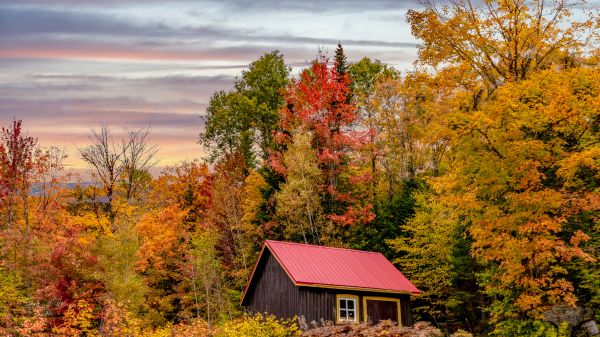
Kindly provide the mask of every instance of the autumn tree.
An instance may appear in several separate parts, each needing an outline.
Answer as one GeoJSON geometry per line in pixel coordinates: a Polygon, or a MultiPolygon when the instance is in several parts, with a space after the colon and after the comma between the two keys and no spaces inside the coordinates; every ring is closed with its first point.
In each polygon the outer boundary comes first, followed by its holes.
{"type": "Polygon", "coordinates": [[[211,205],[207,211],[206,226],[219,234],[217,247],[224,266],[235,285],[234,289],[241,291],[253,265],[259,232],[254,230],[253,227],[244,222],[244,195],[245,183],[248,172],[248,168],[244,164],[243,154],[238,154],[225,158],[218,163],[215,169],[211,192],[212,200],[211,205]]]}
{"type": "Polygon", "coordinates": [[[350,86],[352,93],[352,98],[357,109],[359,124],[359,128],[367,132],[367,137],[364,145],[361,149],[361,156],[366,157],[365,163],[369,166],[371,178],[371,198],[374,202],[377,198],[377,188],[379,177],[379,172],[378,162],[380,158],[380,152],[376,145],[378,137],[378,131],[376,126],[375,109],[372,103],[375,85],[384,78],[395,79],[398,77],[398,73],[390,67],[377,60],[372,60],[366,57],[355,63],[351,64],[348,68],[349,75],[351,80],[350,86]]]}
{"type": "Polygon", "coordinates": [[[505,301],[493,303],[494,313],[500,317],[517,313],[537,318],[547,306],[563,303],[575,304],[577,300],[573,285],[567,278],[565,266],[578,259],[594,260],[582,247],[594,225],[593,217],[586,223],[573,227],[572,219],[582,212],[598,210],[597,183],[589,183],[596,179],[598,167],[594,162],[598,160],[598,130],[591,125],[600,117],[597,107],[600,78],[594,70],[581,68],[562,71],[548,70],[531,76],[530,80],[499,87],[496,99],[485,104],[482,110],[457,125],[458,130],[486,129],[487,138],[476,134],[464,137],[457,147],[460,155],[478,153],[482,160],[463,164],[463,176],[470,176],[469,181],[458,179],[458,185],[471,191],[461,206],[464,210],[480,215],[473,217],[470,229],[474,239],[472,253],[489,266],[483,282],[487,291],[496,298],[511,298],[511,304],[507,306],[505,301]]]}
{"type": "Polygon", "coordinates": [[[419,47],[419,63],[447,71],[446,76],[460,76],[459,84],[473,92],[473,103],[476,107],[483,94],[488,94],[504,83],[526,79],[536,72],[545,69],[558,62],[582,61],[584,53],[594,50],[594,20],[577,20],[573,13],[584,1],[574,0],[563,0],[552,2],[544,0],[492,1],[475,2],[470,0],[461,0],[440,4],[432,0],[423,1],[424,10],[409,10],[407,17],[411,27],[412,34],[424,42],[419,47]]]}
{"type": "Polygon", "coordinates": [[[4,242],[0,251],[0,256],[4,258],[0,263],[7,271],[20,273],[26,287],[31,286],[33,281],[33,269],[38,263],[36,242],[38,235],[44,231],[47,220],[51,218],[56,207],[56,197],[58,184],[63,180],[58,175],[62,168],[63,153],[55,148],[43,149],[37,145],[37,139],[26,135],[23,130],[21,121],[14,120],[8,128],[3,126],[0,137],[0,217],[2,224],[0,228],[4,242]]]}
{"type": "Polygon", "coordinates": [[[136,269],[141,275],[148,290],[146,303],[148,307],[146,319],[157,325],[170,321],[181,321],[200,316],[206,318],[197,283],[200,276],[196,266],[193,239],[204,232],[203,221],[211,202],[211,187],[212,179],[207,165],[194,161],[167,168],[152,182],[147,210],[135,227],[140,239],[140,246],[136,256],[136,269]]]}
{"type": "Polygon", "coordinates": [[[323,178],[318,166],[316,152],[311,146],[312,136],[308,133],[304,133],[299,130],[292,136],[292,141],[284,154],[284,164],[286,168],[286,181],[281,186],[275,197],[277,204],[276,214],[284,230],[285,235],[288,240],[299,241],[310,243],[321,244],[327,233],[324,233],[325,226],[328,222],[323,213],[320,194],[320,188],[323,178]]]}
{"type": "MultiPolygon", "coordinates": [[[[589,152],[594,143],[586,141],[595,137],[592,125],[595,113],[585,108],[594,104],[595,77],[580,66],[593,48],[593,22],[579,21],[572,14],[576,2],[519,1],[515,2],[488,1],[482,2],[457,1],[444,5],[426,2],[424,10],[410,10],[408,17],[414,35],[424,42],[419,48],[419,70],[432,71],[434,82],[424,77],[414,83],[435,94],[427,111],[432,112],[425,126],[429,138],[433,131],[447,141],[440,167],[428,181],[441,201],[451,206],[452,218],[458,219],[462,233],[452,245],[457,246],[461,237],[468,239],[464,243],[481,268],[478,283],[484,296],[482,310],[489,310],[498,334],[506,333],[521,323],[530,327],[545,309],[555,304],[576,302],[574,280],[566,273],[570,265],[589,264],[590,254],[582,248],[589,245],[590,219],[582,222],[569,206],[571,202],[580,203],[580,211],[586,213],[594,202],[589,197],[589,185],[577,193],[567,188],[567,179],[557,174],[567,162],[583,164],[574,158],[589,152]]],[[[418,208],[416,218],[435,213],[433,209],[418,208]]],[[[417,233],[409,230],[409,238],[417,233]]]]}
{"type": "MultiPolygon", "coordinates": [[[[338,74],[336,66],[328,66],[326,57],[313,62],[312,66],[301,73],[299,79],[294,80],[284,94],[287,103],[280,112],[281,116],[277,138],[281,149],[291,142],[293,131],[299,128],[313,135],[312,146],[316,151],[319,168],[323,177],[322,195],[324,212],[335,222],[346,225],[361,221],[367,222],[373,217],[368,202],[361,204],[358,199],[352,196],[352,185],[369,178],[365,175],[351,173],[349,166],[353,159],[352,152],[362,144],[362,134],[351,129],[357,118],[356,108],[346,100],[350,92],[349,85],[350,80],[347,73],[342,77],[338,74]]],[[[270,164],[275,170],[284,175],[286,170],[283,164],[283,153],[279,151],[272,154],[270,164]]]]}
{"type": "Polygon", "coordinates": [[[475,331],[482,329],[477,323],[482,317],[483,295],[479,290],[475,276],[479,269],[479,265],[469,253],[472,239],[464,235],[467,225],[459,219],[454,200],[437,195],[431,190],[420,190],[415,197],[415,216],[410,218],[399,228],[403,235],[389,241],[392,248],[400,251],[394,261],[408,278],[422,291],[423,295],[414,299],[413,306],[417,319],[432,321],[450,331],[460,328],[475,331]]]}
{"type": "Polygon", "coordinates": [[[192,240],[192,248],[190,252],[190,256],[192,279],[191,279],[194,297],[194,299],[197,303],[197,316],[206,318],[208,325],[233,316],[235,312],[232,302],[228,295],[228,289],[227,278],[225,274],[226,271],[222,268],[217,249],[218,243],[217,232],[209,231],[203,231],[196,234],[192,240]]]}

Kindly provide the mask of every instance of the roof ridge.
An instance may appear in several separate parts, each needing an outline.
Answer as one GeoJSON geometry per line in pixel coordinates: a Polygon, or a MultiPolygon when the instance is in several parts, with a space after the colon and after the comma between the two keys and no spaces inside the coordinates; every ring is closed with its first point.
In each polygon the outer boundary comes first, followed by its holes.
{"type": "Polygon", "coordinates": [[[300,246],[306,246],[320,248],[337,250],[350,251],[369,254],[383,255],[382,253],[378,252],[368,251],[355,249],[327,246],[315,245],[313,244],[301,243],[285,241],[271,240],[267,239],[265,243],[271,242],[280,244],[284,244],[300,246]]]}

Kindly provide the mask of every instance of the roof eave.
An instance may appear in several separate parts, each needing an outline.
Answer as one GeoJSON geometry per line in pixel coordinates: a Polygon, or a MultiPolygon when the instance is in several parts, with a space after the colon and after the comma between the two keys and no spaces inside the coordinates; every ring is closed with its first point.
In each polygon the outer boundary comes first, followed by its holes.
{"type": "Polygon", "coordinates": [[[420,291],[415,292],[406,290],[385,289],[377,288],[369,288],[346,286],[326,284],[309,283],[299,282],[294,282],[295,286],[310,287],[321,288],[334,289],[345,290],[364,291],[384,293],[394,294],[413,295],[419,295],[420,291]]]}

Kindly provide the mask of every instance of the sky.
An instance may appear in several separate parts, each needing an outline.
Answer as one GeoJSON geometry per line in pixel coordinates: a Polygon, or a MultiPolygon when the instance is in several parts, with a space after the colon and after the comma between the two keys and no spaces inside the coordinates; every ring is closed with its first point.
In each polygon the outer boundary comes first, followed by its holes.
{"type": "Polygon", "coordinates": [[[365,56],[378,59],[399,69],[409,69],[416,56],[416,41],[411,35],[405,16],[407,9],[418,6],[411,0],[350,0],[346,1],[284,0],[189,1],[143,0],[0,0],[0,125],[7,126],[14,118],[21,119],[28,134],[39,139],[41,146],[58,146],[68,154],[65,164],[68,168],[81,169],[85,165],[79,158],[77,149],[89,143],[88,135],[102,126],[108,126],[117,137],[128,129],[150,127],[149,141],[159,146],[159,166],[173,165],[181,161],[203,158],[204,151],[197,141],[203,126],[201,118],[213,91],[231,89],[236,76],[263,53],[278,49],[295,74],[322,49],[332,55],[338,42],[342,42],[349,61],[356,61],[365,56]]]}

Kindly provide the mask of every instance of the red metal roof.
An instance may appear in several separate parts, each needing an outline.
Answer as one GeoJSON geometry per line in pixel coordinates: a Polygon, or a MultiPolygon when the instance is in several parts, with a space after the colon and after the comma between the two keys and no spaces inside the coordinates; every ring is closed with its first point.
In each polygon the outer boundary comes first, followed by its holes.
{"type": "Polygon", "coordinates": [[[265,244],[285,270],[296,285],[307,286],[329,286],[333,288],[355,288],[369,290],[416,294],[421,293],[411,282],[380,253],[330,247],[267,240],[265,244]]]}

